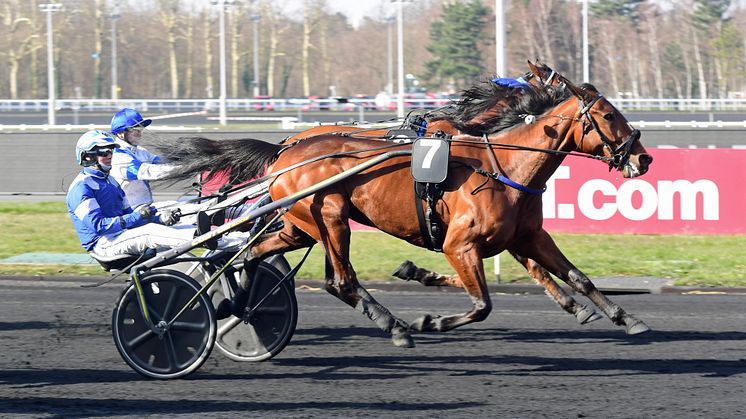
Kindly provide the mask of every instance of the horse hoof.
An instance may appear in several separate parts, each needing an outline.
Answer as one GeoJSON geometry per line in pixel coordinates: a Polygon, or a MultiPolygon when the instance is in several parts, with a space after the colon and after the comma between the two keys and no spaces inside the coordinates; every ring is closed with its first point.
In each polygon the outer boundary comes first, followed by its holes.
{"type": "Polygon", "coordinates": [[[602,318],[603,317],[593,309],[587,306],[583,306],[583,308],[575,314],[577,321],[582,325],[587,324],[602,318]]]}
{"type": "Polygon", "coordinates": [[[401,327],[397,327],[392,330],[392,342],[395,346],[400,347],[407,348],[411,348],[415,347],[415,344],[409,333],[405,328],[401,327]]]}
{"type": "Polygon", "coordinates": [[[634,335],[644,333],[650,331],[650,328],[643,322],[638,320],[630,325],[627,326],[626,333],[629,335],[634,335]]]}
{"type": "Polygon", "coordinates": [[[405,280],[409,281],[414,279],[414,277],[417,267],[413,262],[407,260],[401,264],[392,274],[392,276],[405,280]]]}

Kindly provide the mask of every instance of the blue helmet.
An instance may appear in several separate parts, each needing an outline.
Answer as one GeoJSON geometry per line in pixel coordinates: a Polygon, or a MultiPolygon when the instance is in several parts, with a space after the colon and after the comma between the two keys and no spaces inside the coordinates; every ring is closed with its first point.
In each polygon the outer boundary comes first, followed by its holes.
{"type": "Polygon", "coordinates": [[[109,134],[100,130],[91,130],[83,134],[77,141],[75,151],[77,163],[82,166],[90,166],[96,164],[97,161],[95,157],[97,150],[105,148],[112,149],[120,147],[115,142],[113,137],[109,134]]]}
{"type": "Polygon", "coordinates": [[[115,134],[126,131],[126,129],[138,126],[146,127],[150,125],[152,121],[151,119],[143,119],[140,113],[133,109],[129,108],[124,108],[117,112],[113,117],[111,121],[111,132],[115,134]]]}

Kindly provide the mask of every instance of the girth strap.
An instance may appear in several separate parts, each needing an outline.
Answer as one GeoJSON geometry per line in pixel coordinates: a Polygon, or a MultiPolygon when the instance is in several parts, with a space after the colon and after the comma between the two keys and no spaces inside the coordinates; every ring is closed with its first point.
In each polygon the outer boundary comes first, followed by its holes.
{"type": "Polygon", "coordinates": [[[442,192],[435,184],[414,182],[414,190],[415,206],[419,225],[420,233],[423,238],[426,248],[438,252],[442,252],[442,246],[443,242],[442,233],[442,229],[438,222],[435,210],[435,202],[442,196],[442,192]],[[427,209],[425,209],[425,201],[427,204],[427,209]]]}

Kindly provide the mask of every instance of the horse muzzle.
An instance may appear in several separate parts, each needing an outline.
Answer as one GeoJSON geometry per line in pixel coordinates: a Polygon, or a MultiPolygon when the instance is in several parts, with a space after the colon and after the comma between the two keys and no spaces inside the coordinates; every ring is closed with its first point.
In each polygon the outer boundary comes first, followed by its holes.
{"type": "Polygon", "coordinates": [[[653,157],[646,153],[642,153],[642,154],[630,156],[626,164],[622,167],[621,171],[624,178],[633,178],[644,175],[648,171],[649,167],[653,160],[653,157]]]}

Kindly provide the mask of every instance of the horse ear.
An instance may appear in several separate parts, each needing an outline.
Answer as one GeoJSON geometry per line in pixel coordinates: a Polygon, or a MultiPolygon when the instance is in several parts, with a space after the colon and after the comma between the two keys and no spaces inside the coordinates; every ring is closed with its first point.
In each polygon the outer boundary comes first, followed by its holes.
{"type": "Polygon", "coordinates": [[[541,77],[539,70],[536,65],[529,60],[527,60],[528,66],[533,75],[537,77],[541,77]]]}

